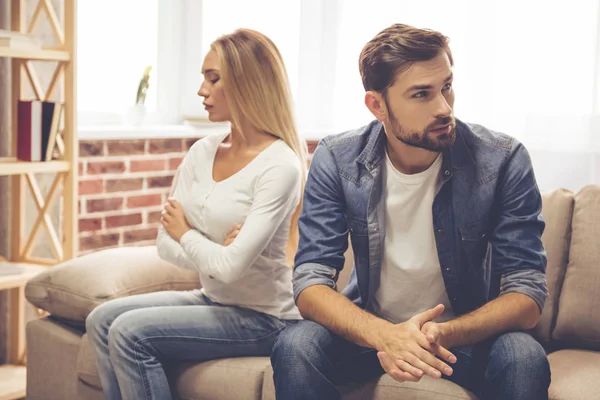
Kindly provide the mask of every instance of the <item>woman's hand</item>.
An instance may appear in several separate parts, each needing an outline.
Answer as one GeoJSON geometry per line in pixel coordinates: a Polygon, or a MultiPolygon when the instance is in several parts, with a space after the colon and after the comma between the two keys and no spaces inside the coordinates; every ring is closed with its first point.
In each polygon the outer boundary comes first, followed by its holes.
{"type": "Polygon", "coordinates": [[[242,226],[241,224],[233,228],[233,229],[228,235],[225,240],[224,245],[224,246],[228,246],[232,243],[239,233],[242,226]]]}
{"type": "Polygon", "coordinates": [[[161,218],[161,223],[165,230],[169,235],[170,237],[179,242],[182,236],[189,230],[193,229],[190,225],[185,217],[183,207],[173,198],[169,198],[167,203],[165,203],[161,218]]]}

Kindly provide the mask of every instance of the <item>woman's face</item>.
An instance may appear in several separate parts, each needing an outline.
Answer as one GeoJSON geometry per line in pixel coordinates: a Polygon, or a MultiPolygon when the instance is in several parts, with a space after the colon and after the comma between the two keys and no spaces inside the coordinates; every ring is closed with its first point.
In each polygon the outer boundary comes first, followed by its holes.
{"type": "Polygon", "coordinates": [[[219,60],[215,51],[211,49],[205,57],[202,68],[202,72],[204,79],[197,94],[204,98],[203,104],[209,115],[208,117],[210,121],[215,122],[231,121],[231,115],[225,94],[221,77],[219,60]]]}

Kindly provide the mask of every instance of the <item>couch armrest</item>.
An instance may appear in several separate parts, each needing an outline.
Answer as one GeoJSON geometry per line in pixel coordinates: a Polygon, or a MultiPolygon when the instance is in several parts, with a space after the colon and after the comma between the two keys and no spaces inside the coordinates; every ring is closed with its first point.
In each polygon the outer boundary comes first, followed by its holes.
{"type": "Polygon", "coordinates": [[[155,246],[123,247],[103,250],[79,257],[50,268],[30,280],[25,287],[26,298],[34,305],[58,317],[77,322],[84,322],[86,317],[97,305],[110,299],[137,294],[168,290],[192,290],[200,287],[199,276],[197,272],[182,269],[159,258],[155,246]]]}

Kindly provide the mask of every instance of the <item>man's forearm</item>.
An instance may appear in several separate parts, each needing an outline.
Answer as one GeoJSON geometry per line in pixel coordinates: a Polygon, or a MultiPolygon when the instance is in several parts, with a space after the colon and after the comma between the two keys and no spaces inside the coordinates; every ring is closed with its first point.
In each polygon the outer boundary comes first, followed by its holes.
{"type": "Polygon", "coordinates": [[[445,347],[449,348],[477,343],[505,332],[530,329],[534,327],[540,315],[540,310],[535,301],[526,295],[518,293],[509,293],[499,297],[470,313],[453,320],[440,324],[440,328],[443,333],[445,347]]]}
{"type": "Polygon", "coordinates": [[[297,304],[303,318],[317,322],[337,334],[352,342],[362,346],[378,349],[380,340],[380,332],[394,324],[377,317],[361,309],[341,294],[326,285],[314,285],[303,290],[298,297],[297,304]]]}

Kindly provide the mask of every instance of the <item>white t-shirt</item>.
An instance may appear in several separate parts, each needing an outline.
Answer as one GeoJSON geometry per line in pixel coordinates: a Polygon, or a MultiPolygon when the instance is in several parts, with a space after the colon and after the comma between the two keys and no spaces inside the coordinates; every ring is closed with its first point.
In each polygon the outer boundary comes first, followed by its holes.
{"type": "Polygon", "coordinates": [[[386,152],[386,159],[384,171],[385,181],[386,227],[380,285],[375,294],[373,305],[375,314],[395,323],[403,322],[420,313],[441,303],[445,305],[445,312],[436,321],[444,322],[454,317],[441,272],[436,245],[433,226],[432,207],[435,195],[435,183],[442,164],[441,154],[428,170],[416,174],[406,175],[396,170],[386,152]]]}
{"type": "Polygon", "coordinates": [[[228,135],[214,135],[200,140],[192,146],[178,170],[177,177],[173,184],[173,197],[183,206],[187,220],[194,228],[183,235],[179,243],[172,239],[161,226],[158,233],[157,244],[159,255],[164,259],[184,268],[199,271],[203,294],[215,302],[245,307],[283,319],[302,319],[294,303],[292,284],[292,268],[286,264],[286,248],[292,215],[300,201],[302,172],[299,159],[283,140],[278,140],[260,153],[244,168],[227,179],[217,182],[213,180],[213,165],[218,146],[228,135]],[[236,239],[228,246],[223,245],[225,238],[238,223],[243,225],[236,239]]]}

